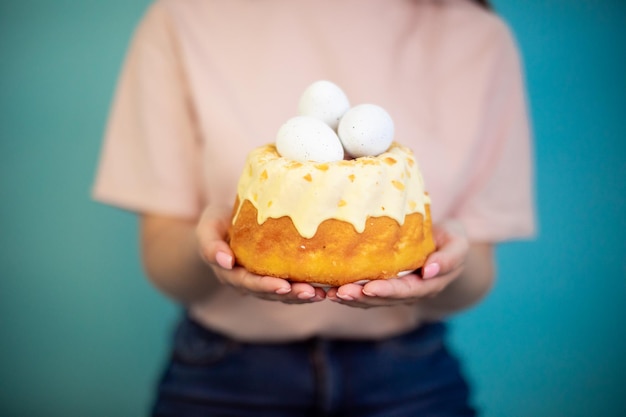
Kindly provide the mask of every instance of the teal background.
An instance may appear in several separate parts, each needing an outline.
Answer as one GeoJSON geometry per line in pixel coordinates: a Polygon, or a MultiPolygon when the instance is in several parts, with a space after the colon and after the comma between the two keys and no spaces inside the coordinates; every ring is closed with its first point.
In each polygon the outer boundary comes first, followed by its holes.
{"type": "MultiPolygon", "coordinates": [[[[134,216],[90,201],[89,195],[111,95],[132,29],[148,4],[148,0],[70,1],[0,0],[0,416],[145,416],[153,382],[166,352],[167,336],[178,309],[153,289],[141,276],[134,216]]],[[[491,295],[478,307],[453,320],[453,343],[476,387],[476,400],[488,417],[625,416],[626,292],[625,196],[626,159],[626,1],[540,1],[513,2],[495,1],[496,9],[513,27],[524,57],[536,144],[537,190],[540,233],[535,241],[503,244],[498,250],[500,278],[491,295]]]]}

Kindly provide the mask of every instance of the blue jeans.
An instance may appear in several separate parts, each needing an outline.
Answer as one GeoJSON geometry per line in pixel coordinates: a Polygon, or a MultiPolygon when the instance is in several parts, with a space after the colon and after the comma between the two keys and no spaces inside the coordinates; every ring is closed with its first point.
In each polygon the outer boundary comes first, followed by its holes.
{"type": "Polygon", "coordinates": [[[205,328],[185,317],[179,325],[175,334],[173,352],[158,388],[158,393],[152,415],[162,417],[250,416],[275,417],[337,416],[345,417],[476,416],[468,402],[468,387],[460,371],[458,362],[447,350],[444,343],[445,326],[441,323],[429,324],[409,333],[380,341],[363,341],[316,338],[300,342],[251,344],[235,341],[205,328]]]}

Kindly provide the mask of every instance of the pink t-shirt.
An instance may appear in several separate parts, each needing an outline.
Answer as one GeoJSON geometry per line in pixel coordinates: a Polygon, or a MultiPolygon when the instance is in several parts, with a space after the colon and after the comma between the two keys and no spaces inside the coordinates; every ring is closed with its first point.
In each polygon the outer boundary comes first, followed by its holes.
{"type": "MultiPolygon", "coordinates": [[[[107,131],[94,190],[96,200],[137,212],[149,212],[196,219],[207,203],[233,204],[237,184],[248,150],[273,141],[280,125],[297,113],[297,101],[306,86],[324,78],[340,85],[353,105],[368,102],[383,106],[393,117],[396,129],[395,140],[415,150],[431,199],[434,222],[453,217],[463,222],[471,240],[493,242],[530,236],[534,229],[531,150],[522,75],[517,49],[508,29],[499,17],[466,0],[265,0],[159,0],[150,7],[135,33],[120,79],[107,131]]],[[[417,311],[411,306],[364,309],[349,308],[329,301],[297,306],[244,297],[224,286],[206,301],[190,306],[191,315],[209,327],[246,340],[285,340],[317,335],[345,337],[381,337],[419,326],[417,311]]]]}

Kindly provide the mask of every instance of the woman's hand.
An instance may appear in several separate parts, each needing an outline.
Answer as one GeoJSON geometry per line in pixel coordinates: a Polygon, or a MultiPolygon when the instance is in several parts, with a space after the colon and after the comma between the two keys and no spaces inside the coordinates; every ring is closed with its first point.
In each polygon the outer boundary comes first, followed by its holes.
{"type": "Polygon", "coordinates": [[[321,301],[326,297],[323,289],[314,287],[305,283],[291,283],[284,279],[256,275],[241,267],[235,266],[234,261],[234,255],[225,239],[226,239],[231,213],[231,209],[226,207],[208,206],[203,213],[196,229],[196,235],[198,240],[200,253],[205,262],[210,265],[216,277],[220,283],[233,287],[243,294],[255,296],[263,299],[293,304],[307,303],[321,301]]]}
{"type": "Polygon", "coordinates": [[[428,257],[424,266],[419,274],[415,272],[398,278],[371,281],[363,285],[355,284],[347,284],[337,288],[330,289],[327,294],[328,299],[350,306],[364,308],[405,304],[411,304],[436,297],[460,276],[463,271],[470,249],[470,245],[462,227],[458,222],[449,221],[432,227],[437,250],[428,257]]]}

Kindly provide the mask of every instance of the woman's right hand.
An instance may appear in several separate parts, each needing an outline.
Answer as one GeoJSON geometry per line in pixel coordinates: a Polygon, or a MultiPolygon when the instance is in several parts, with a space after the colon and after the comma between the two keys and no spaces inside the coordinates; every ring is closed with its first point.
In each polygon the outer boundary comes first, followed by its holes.
{"type": "Polygon", "coordinates": [[[323,289],[314,287],[306,283],[291,283],[284,279],[273,277],[256,275],[239,266],[235,265],[233,253],[226,240],[232,210],[228,207],[209,205],[204,211],[196,227],[196,233],[200,254],[205,262],[210,265],[217,279],[223,284],[234,288],[243,294],[255,296],[267,300],[278,301],[291,304],[300,304],[321,301],[326,297],[323,289]]]}

